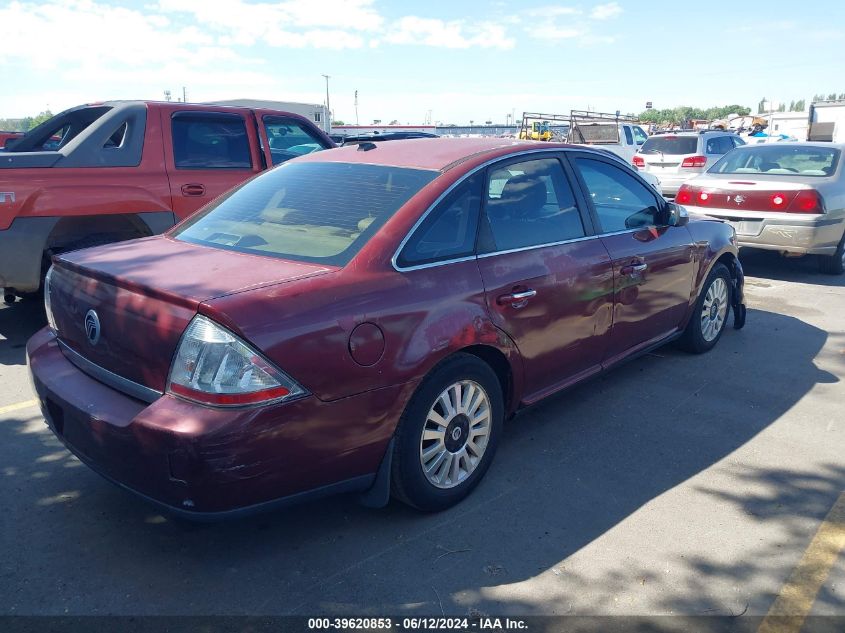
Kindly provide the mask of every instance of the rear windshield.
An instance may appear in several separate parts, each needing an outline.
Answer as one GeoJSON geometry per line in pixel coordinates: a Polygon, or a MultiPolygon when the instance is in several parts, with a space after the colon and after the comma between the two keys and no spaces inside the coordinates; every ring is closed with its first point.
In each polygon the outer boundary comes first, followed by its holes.
{"type": "Polygon", "coordinates": [[[697,152],[698,136],[650,136],[641,147],[641,153],[650,154],[655,154],[659,153],[673,155],[681,155],[694,154],[697,152]]]}
{"type": "Polygon", "coordinates": [[[173,234],[179,240],[220,248],[301,261],[341,266],[349,262],[384,223],[409,199],[440,173],[435,171],[360,164],[319,162],[295,163],[283,165],[249,182],[219,202],[178,227],[173,234]]]}
{"type": "Polygon", "coordinates": [[[840,150],[833,148],[797,146],[785,142],[771,145],[752,146],[726,155],[708,171],[712,173],[737,174],[770,174],[784,176],[798,176],[825,177],[834,174],[840,157],[840,150]]]}
{"type": "Polygon", "coordinates": [[[615,143],[619,142],[619,133],[617,125],[613,124],[578,124],[571,129],[572,142],[577,143],[615,143]]]}

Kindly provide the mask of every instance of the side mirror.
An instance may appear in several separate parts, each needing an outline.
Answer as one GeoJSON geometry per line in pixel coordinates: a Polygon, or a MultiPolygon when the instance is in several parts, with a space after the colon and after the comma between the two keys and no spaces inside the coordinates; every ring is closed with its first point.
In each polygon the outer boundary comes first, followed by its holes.
{"type": "Polygon", "coordinates": [[[676,227],[685,226],[689,223],[689,216],[687,210],[682,206],[673,202],[669,202],[666,207],[668,215],[668,225],[676,227]]]}

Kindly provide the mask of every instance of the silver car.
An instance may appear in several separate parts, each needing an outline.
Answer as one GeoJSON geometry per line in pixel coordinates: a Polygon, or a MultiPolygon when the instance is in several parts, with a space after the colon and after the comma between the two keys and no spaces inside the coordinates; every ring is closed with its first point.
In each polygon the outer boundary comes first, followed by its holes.
{"type": "Polygon", "coordinates": [[[818,254],[821,272],[841,275],[845,269],[845,179],[843,175],[842,156],[845,144],[797,142],[753,145],[739,148],[725,156],[705,173],[683,185],[675,198],[676,202],[712,216],[724,219],[734,227],[739,245],[778,251],[788,255],[818,254]]]}
{"type": "Polygon", "coordinates": [[[736,147],[746,143],[735,134],[722,131],[703,131],[651,135],[639,149],[631,162],[639,171],[652,174],[658,178],[661,184],[661,193],[665,196],[673,197],[684,182],[703,173],[725,154],[736,147]]]}

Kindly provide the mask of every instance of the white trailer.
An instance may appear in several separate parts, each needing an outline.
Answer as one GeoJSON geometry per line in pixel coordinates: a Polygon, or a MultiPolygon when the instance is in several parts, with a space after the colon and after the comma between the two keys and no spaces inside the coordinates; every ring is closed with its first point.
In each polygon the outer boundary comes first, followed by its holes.
{"type": "Polygon", "coordinates": [[[827,141],[840,143],[845,142],[845,100],[837,100],[835,101],[824,101],[811,103],[809,111],[809,129],[807,139],[813,141],[827,141]]]}

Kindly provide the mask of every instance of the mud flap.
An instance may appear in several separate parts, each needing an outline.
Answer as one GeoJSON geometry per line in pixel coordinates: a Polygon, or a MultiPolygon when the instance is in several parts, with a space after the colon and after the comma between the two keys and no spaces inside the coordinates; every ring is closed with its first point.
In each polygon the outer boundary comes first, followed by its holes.
{"type": "Polygon", "coordinates": [[[732,304],[734,319],[733,329],[739,330],[743,328],[746,322],[747,309],[744,303],[744,273],[741,265],[739,261],[735,259],[731,267],[731,277],[733,290],[732,295],[732,304]]]}
{"type": "Polygon", "coordinates": [[[391,438],[379,468],[374,482],[371,488],[361,494],[359,500],[362,505],[373,508],[380,508],[384,507],[388,504],[390,497],[390,478],[392,462],[392,457],[394,450],[395,438],[391,438]]]}

